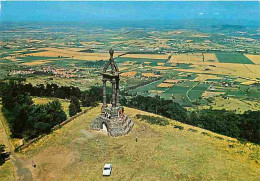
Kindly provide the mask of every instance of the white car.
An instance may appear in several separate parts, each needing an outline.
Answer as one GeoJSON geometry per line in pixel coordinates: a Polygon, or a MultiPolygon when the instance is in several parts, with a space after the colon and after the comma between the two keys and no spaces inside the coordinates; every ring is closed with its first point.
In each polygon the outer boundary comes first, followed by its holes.
{"type": "Polygon", "coordinates": [[[105,164],[103,171],[103,176],[110,176],[112,171],[112,164],[105,164]]]}

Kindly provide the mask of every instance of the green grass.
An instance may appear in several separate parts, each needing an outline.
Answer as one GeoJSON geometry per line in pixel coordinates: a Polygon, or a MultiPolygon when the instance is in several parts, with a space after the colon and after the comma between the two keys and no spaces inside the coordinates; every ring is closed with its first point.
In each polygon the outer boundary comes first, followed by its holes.
{"type": "Polygon", "coordinates": [[[165,92],[165,93],[172,94],[180,94],[185,95],[186,93],[189,89],[189,87],[186,87],[175,85],[166,91],[165,92]]]}
{"type": "Polygon", "coordinates": [[[19,62],[31,62],[41,60],[46,60],[57,59],[57,57],[50,57],[36,56],[27,56],[23,57],[21,57],[17,58],[22,60],[19,60],[19,62]]]}
{"type": "Polygon", "coordinates": [[[224,63],[233,63],[248,64],[255,64],[252,61],[242,54],[240,53],[215,53],[217,58],[219,62],[224,63]]]}
{"type": "MultiPolygon", "coordinates": [[[[258,180],[259,176],[259,166],[255,161],[258,157],[251,159],[250,155],[256,154],[260,147],[256,145],[244,145],[237,142],[232,143],[233,148],[228,147],[230,138],[207,131],[170,120],[170,125],[166,126],[162,126],[154,125],[135,119],[135,126],[128,135],[114,138],[96,132],[90,131],[90,123],[100,112],[100,106],[91,110],[86,114],[69,123],[60,129],[42,139],[28,148],[25,153],[24,160],[29,160],[33,159],[37,160],[37,169],[33,169],[34,175],[37,175],[37,179],[51,178],[54,180],[155,180],[258,180]],[[105,163],[109,163],[113,164],[112,176],[108,177],[102,177],[102,170],[105,163]],[[175,129],[174,124],[184,128],[183,130],[175,129]],[[211,137],[201,134],[203,131],[213,136],[211,137]],[[215,138],[215,136],[223,137],[224,140],[215,138]],[[191,132],[189,128],[197,130],[197,132],[191,132]],[[138,136],[138,143],[134,140],[138,136]],[[243,150],[243,154],[239,153],[243,150]]],[[[138,114],[153,116],[159,116],[129,108],[125,108],[126,113],[133,118],[138,114]]]]}
{"type": "Polygon", "coordinates": [[[204,91],[191,90],[191,92],[190,90],[188,95],[189,97],[192,101],[196,101],[200,96],[201,98],[201,94],[202,95],[204,91]]]}
{"type": "Polygon", "coordinates": [[[206,81],[216,82],[220,82],[222,80],[220,79],[206,79],[206,81]]]}

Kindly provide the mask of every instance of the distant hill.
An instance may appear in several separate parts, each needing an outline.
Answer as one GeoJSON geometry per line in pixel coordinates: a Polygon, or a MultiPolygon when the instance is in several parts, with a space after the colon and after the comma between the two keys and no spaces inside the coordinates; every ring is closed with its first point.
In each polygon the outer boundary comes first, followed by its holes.
{"type": "Polygon", "coordinates": [[[42,180],[258,180],[260,171],[260,161],[259,154],[260,146],[249,144],[242,144],[231,138],[217,134],[198,128],[167,119],[170,124],[166,126],[153,125],[135,118],[135,114],[147,115],[159,117],[160,116],[130,108],[125,108],[126,113],[132,117],[135,122],[135,126],[128,135],[114,138],[105,135],[101,133],[90,131],[90,123],[100,112],[100,107],[95,107],[85,114],[77,118],[60,129],[45,137],[28,148],[22,151],[25,160],[30,164],[31,160],[35,161],[37,165],[37,169],[32,169],[33,177],[42,180]],[[109,178],[102,178],[102,169],[105,163],[109,163],[113,164],[112,176],[109,178]],[[135,141],[137,136],[138,142],[135,141]]]}
{"type": "Polygon", "coordinates": [[[212,28],[218,28],[222,30],[230,29],[237,30],[243,29],[247,27],[240,25],[232,25],[226,24],[224,25],[212,25],[212,28]]]}

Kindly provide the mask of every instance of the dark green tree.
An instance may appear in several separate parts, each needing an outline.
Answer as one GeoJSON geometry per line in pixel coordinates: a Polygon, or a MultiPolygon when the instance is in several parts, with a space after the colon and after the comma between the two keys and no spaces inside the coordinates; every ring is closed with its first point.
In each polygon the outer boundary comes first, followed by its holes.
{"type": "Polygon", "coordinates": [[[8,159],[9,155],[9,154],[5,152],[5,145],[1,144],[0,145],[0,165],[4,164],[7,157],[8,159]]]}
{"type": "Polygon", "coordinates": [[[77,108],[75,104],[73,103],[75,102],[71,102],[69,106],[69,113],[70,117],[71,117],[77,114],[77,108]]]}
{"type": "Polygon", "coordinates": [[[76,96],[72,96],[71,99],[70,103],[73,103],[75,105],[76,109],[76,111],[77,113],[82,111],[80,107],[80,103],[78,98],[76,96]]]}

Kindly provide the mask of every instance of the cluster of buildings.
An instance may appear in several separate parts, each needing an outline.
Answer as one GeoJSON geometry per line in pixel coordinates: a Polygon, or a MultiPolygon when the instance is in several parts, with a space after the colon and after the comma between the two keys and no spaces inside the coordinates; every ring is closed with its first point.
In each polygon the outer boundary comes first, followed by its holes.
{"type": "Polygon", "coordinates": [[[56,76],[54,77],[71,78],[80,78],[85,77],[78,72],[81,70],[75,69],[70,69],[60,68],[56,68],[49,66],[48,67],[34,68],[36,69],[31,68],[27,70],[14,70],[9,73],[9,75],[21,75],[25,76],[31,74],[48,74],[56,76]]]}

